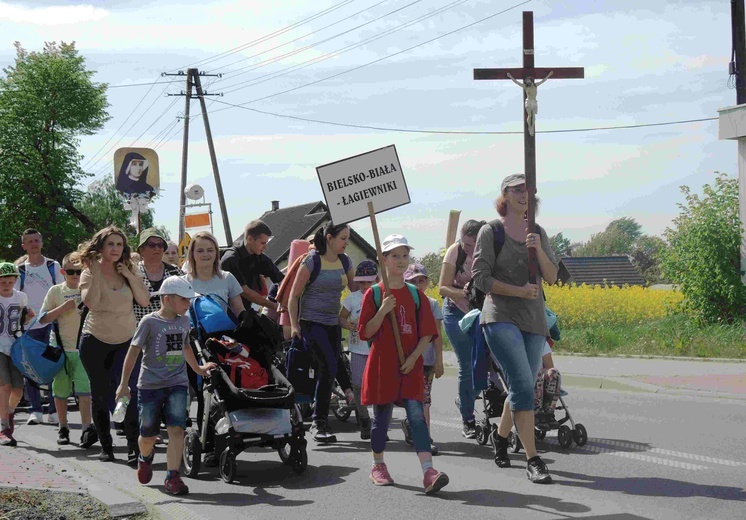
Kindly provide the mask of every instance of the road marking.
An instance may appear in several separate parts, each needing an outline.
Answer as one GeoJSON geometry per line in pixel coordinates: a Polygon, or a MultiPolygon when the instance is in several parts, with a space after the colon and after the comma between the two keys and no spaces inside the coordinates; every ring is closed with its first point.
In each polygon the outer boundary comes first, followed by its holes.
{"type": "MultiPolygon", "coordinates": [[[[736,467],[746,467],[746,462],[742,462],[659,448],[651,447],[647,444],[598,438],[589,438],[587,446],[581,447],[574,445],[573,449],[616,456],[668,466],[692,470],[699,470],[712,469],[707,466],[663,458],[644,454],[648,453],[714,464],[736,467]]],[[[431,424],[449,428],[462,429],[462,424],[459,419],[448,421],[436,420],[432,419],[431,424]]],[[[556,437],[549,437],[544,441],[554,445],[558,445],[556,437]]]]}

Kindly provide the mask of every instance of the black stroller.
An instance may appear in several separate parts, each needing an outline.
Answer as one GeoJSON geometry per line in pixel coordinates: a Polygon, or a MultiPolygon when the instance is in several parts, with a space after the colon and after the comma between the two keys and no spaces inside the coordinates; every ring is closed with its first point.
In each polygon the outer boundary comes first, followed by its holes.
{"type": "MultiPolygon", "coordinates": [[[[491,436],[496,435],[497,425],[489,420],[501,417],[505,401],[508,397],[504,378],[501,369],[489,351],[487,350],[488,359],[490,359],[490,370],[488,386],[481,394],[483,405],[484,417],[476,424],[477,440],[480,444],[484,445],[492,441],[491,436]]],[[[558,442],[561,448],[566,449],[570,448],[573,442],[582,447],[587,443],[587,433],[585,427],[579,423],[575,423],[563,398],[567,394],[563,389],[558,396],[559,403],[554,411],[564,411],[564,416],[550,423],[541,421],[536,421],[534,433],[537,440],[544,439],[548,431],[557,430],[558,442]],[[566,426],[566,422],[570,422],[570,426],[566,426]]],[[[519,453],[523,447],[514,425],[508,436],[509,450],[513,453],[519,453]]]]}
{"type": "Polygon", "coordinates": [[[257,389],[237,388],[222,367],[214,371],[204,383],[204,411],[200,421],[199,430],[190,428],[186,432],[183,459],[185,474],[195,479],[200,471],[203,453],[218,463],[221,478],[229,483],[236,477],[236,455],[251,447],[267,447],[277,450],[281,460],[299,474],[305,471],[308,461],[305,434],[301,414],[295,402],[295,394],[293,388],[277,367],[275,361],[276,351],[282,341],[281,332],[273,321],[265,316],[249,311],[239,326],[234,330],[207,334],[199,321],[192,331],[191,338],[199,360],[204,363],[209,361],[218,362],[218,353],[225,348],[217,339],[225,336],[250,347],[251,355],[266,371],[269,377],[269,384],[257,389]]]}

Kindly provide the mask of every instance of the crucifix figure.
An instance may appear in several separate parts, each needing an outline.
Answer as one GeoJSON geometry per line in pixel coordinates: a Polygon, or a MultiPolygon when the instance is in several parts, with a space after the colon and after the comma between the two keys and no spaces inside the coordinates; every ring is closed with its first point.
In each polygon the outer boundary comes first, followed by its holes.
{"type": "MultiPolygon", "coordinates": [[[[584,71],[583,67],[561,68],[534,68],[534,45],[533,12],[523,12],[523,68],[506,68],[474,69],[474,80],[510,80],[522,87],[524,94],[522,108],[526,113],[524,120],[524,158],[526,182],[526,188],[529,193],[527,215],[528,229],[533,231],[535,227],[535,216],[534,197],[536,188],[535,116],[538,112],[538,106],[536,97],[537,87],[551,77],[557,79],[584,78],[584,71]],[[533,79],[538,77],[543,79],[537,81],[533,79]],[[522,82],[515,78],[521,78],[522,82]]],[[[529,261],[530,283],[535,283],[537,269],[536,250],[529,248],[529,261]]]]}
{"type": "Polygon", "coordinates": [[[525,94],[525,100],[526,120],[529,134],[533,136],[535,132],[535,117],[538,113],[537,88],[539,86],[547,80],[553,75],[553,71],[550,71],[548,75],[543,79],[536,82],[530,77],[526,77],[523,83],[515,79],[509,71],[507,74],[508,78],[523,89],[525,94]]]}

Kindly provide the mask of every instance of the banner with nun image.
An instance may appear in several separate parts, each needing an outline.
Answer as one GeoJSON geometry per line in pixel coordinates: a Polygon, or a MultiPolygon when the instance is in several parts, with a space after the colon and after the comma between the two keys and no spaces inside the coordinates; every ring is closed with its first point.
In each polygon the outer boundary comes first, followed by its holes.
{"type": "Polygon", "coordinates": [[[125,196],[146,194],[149,198],[155,194],[160,184],[158,155],[154,150],[146,148],[119,148],[114,155],[114,172],[116,189],[125,196]]]}

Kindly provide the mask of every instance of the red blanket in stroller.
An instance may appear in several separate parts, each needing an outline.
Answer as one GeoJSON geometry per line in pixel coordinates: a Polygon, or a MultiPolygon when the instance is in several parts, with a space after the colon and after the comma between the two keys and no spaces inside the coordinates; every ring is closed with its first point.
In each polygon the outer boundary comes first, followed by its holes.
{"type": "Polygon", "coordinates": [[[218,360],[218,362],[227,373],[231,381],[237,388],[248,389],[257,389],[269,384],[269,376],[266,370],[262,367],[258,361],[250,357],[250,352],[248,346],[235,342],[230,342],[223,340],[215,340],[223,346],[223,349],[215,349],[218,360]]]}

